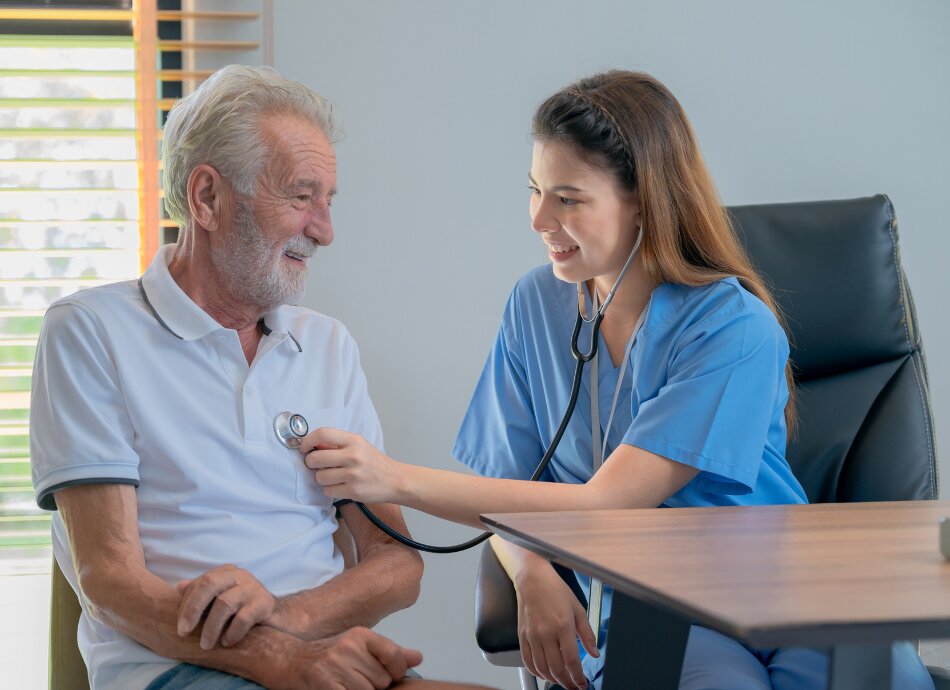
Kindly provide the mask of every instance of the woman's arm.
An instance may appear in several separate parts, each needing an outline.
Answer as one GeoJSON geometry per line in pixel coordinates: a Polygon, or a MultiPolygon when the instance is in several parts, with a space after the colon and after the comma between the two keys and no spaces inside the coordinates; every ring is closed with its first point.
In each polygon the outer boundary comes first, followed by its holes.
{"type": "Polygon", "coordinates": [[[488,478],[400,463],[382,453],[359,436],[335,429],[323,428],[312,432],[304,441],[306,447],[317,448],[306,456],[305,463],[312,469],[327,495],[335,499],[347,498],[374,503],[395,503],[414,508],[451,521],[481,527],[479,516],[484,513],[588,510],[595,509],[656,507],[683,487],[698,473],[697,469],[633,446],[620,445],[588,483],[579,485],[488,478]]]}
{"type": "Polygon", "coordinates": [[[594,634],[587,619],[586,611],[574,594],[549,561],[538,555],[493,535],[490,543],[497,557],[514,585],[517,597],[519,646],[525,667],[534,675],[556,683],[567,690],[584,690],[587,686],[581,662],[577,641],[579,639],[589,654],[599,656],[594,634]]]}

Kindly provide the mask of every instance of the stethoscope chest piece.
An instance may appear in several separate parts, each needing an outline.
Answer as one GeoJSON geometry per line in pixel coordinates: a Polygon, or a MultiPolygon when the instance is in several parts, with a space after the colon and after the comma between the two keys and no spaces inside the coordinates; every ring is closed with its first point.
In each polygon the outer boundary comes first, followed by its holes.
{"type": "Polygon", "coordinates": [[[275,433],[282,445],[291,449],[295,449],[299,448],[302,442],[302,438],[307,434],[309,429],[307,421],[302,415],[284,411],[277,415],[274,420],[273,426],[275,433]]]}

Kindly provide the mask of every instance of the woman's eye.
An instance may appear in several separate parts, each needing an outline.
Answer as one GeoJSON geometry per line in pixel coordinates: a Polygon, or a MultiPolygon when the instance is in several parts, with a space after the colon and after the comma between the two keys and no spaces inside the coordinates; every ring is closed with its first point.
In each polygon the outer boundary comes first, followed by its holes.
{"type": "Polygon", "coordinates": [[[578,203],[577,200],[565,197],[560,197],[560,200],[563,206],[570,207],[574,206],[578,203]]]}
{"type": "Polygon", "coordinates": [[[540,194],[540,190],[536,187],[529,185],[528,184],[528,189],[530,190],[533,195],[538,195],[540,194]]]}

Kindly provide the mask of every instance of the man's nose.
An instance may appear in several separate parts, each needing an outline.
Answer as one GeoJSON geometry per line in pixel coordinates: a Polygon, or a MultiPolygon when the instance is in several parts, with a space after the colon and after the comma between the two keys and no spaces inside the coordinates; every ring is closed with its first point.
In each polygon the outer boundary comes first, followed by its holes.
{"type": "Polygon", "coordinates": [[[316,241],[319,245],[324,246],[331,244],[334,238],[334,232],[331,219],[329,206],[324,206],[316,209],[305,231],[305,235],[316,241]]]}

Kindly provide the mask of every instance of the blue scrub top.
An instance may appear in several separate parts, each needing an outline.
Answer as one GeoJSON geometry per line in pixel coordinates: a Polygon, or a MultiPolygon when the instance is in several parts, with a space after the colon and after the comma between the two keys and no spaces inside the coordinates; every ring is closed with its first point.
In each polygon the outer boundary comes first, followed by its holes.
{"type": "MultiPolygon", "coordinates": [[[[664,507],[806,503],[806,496],[785,459],[786,431],[784,408],[789,396],[784,373],[789,351],[787,337],[769,307],[731,278],[696,287],[665,283],[655,287],[630,353],[607,442],[605,458],[621,443],[635,446],[701,470],[691,482],[664,502],[664,507]]],[[[555,432],[567,405],[575,362],[569,346],[577,309],[576,285],[557,280],[550,265],[537,268],[518,281],[507,303],[499,330],[451,453],[456,458],[486,477],[530,478],[555,432]]],[[[575,413],[542,480],[585,484],[592,476],[592,441],[590,391],[591,368],[586,367],[575,413]]],[[[614,367],[601,337],[597,371],[603,434],[621,367],[614,367]]],[[[583,659],[588,678],[598,677],[603,656],[583,659]]],[[[609,588],[605,588],[601,637],[603,650],[610,608],[609,588]]],[[[584,326],[579,341],[582,352],[588,349],[591,326],[584,326]]],[[[577,575],[586,594],[589,578],[577,575]]]]}

